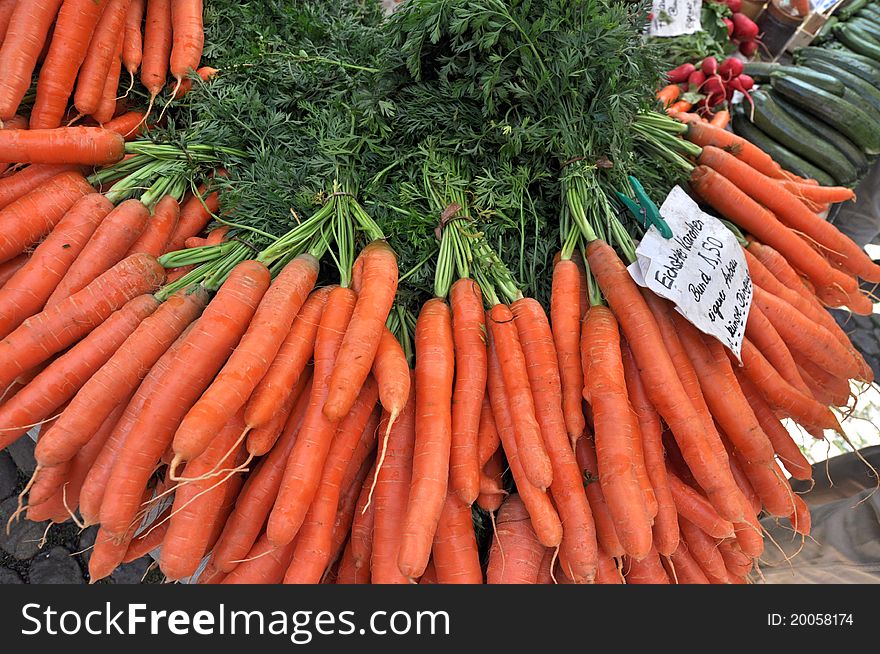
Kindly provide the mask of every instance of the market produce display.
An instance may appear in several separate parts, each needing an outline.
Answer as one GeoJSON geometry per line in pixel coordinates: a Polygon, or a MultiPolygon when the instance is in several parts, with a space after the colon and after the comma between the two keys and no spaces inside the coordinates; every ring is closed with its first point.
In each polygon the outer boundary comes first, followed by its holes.
{"type": "MultiPolygon", "coordinates": [[[[0,235],[0,448],[39,426],[35,471],[12,518],[100,526],[88,566],[92,581],[151,551],[167,580],[228,583],[744,583],[765,546],[758,516],[776,516],[806,538],[810,513],[785,478],[809,479],[812,470],[783,420],[818,438],[836,430],[850,400],[850,380],[872,381],[872,372],[825,307],[869,314],[874,307],[858,281],[880,282],[880,266],[816,213],[854,197],[845,180],[813,175],[713,122],[655,99],[670,66],[644,39],[645,3],[604,0],[407,0],[388,18],[372,3],[122,1],[41,3],[39,21],[23,0],[0,5],[9,22],[0,51],[0,96],[8,100],[1,134],[0,235]],[[679,184],[737,236],[754,289],[740,359],[629,275],[638,242],[648,230],[669,231],[656,206],[679,184]],[[6,46],[26,33],[48,47],[25,61],[6,46]],[[104,97],[129,95],[105,115],[91,103],[99,86],[104,97]],[[27,112],[25,81],[34,72],[36,93],[27,124],[14,114],[27,112]],[[40,91],[52,85],[51,108],[40,91]]],[[[737,60],[710,59],[682,80],[727,101],[730,89],[748,92],[750,75],[737,60]]],[[[845,101],[845,79],[767,69],[763,74],[796,96],[805,84],[845,101]]],[[[834,161],[857,172],[877,146],[870,129],[836,121],[852,142],[834,161]]],[[[755,94],[756,111],[790,111],[769,93],[755,94]]]]}

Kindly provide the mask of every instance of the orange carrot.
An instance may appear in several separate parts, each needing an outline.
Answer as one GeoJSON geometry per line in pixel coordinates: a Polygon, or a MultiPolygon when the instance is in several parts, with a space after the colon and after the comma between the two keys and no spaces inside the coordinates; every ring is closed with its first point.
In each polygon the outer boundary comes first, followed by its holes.
{"type": "Polygon", "coordinates": [[[800,183],[793,180],[784,179],[778,181],[783,187],[802,201],[806,200],[821,203],[837,203],[850,201],[855,199],[855,194],[852,188],[832,186],[824,186],[800,183]]]}
{"type": "Polygon", "coordinates": [[[174,437],[173,445],[176,461],[193,459],[203,452],[214,436],[246,402],[274,359],[295,317],[315,283],[320,264],[311,254],[302,254],[285,266],[262,297],[252,320],[237,346],[214,380],[183,419],[174,437]]]}
{"type": "Polygon", "coordinates": [[[199,67],[204,43],[204,30],[202,17],[203,11],[203,0],[177,0],[171,4],[171,24],[173,35],[172,47],[170,55],[170,71],[177,81],[178,87],[190,69],[194,70],[199,67]]]}
{"type": "Polygon", "coordinates": [[[142,83],[150,93],[150,106],[163,88],[168,71],[169,63],[173,40],[172,33],[172,0],[147,0],[140,79],[142,83]]]}
{"type": "Polygon", "coordinates": [[[29,165],[18,171],[0,178],[0,209],[3,209],[51,179],[62,173],[71,172],[82,172],[87,169],[82,166],[67,164],[37,164],[29,165]]]}
{"type": "Polygon", "coordinates": [[[753,560],[741,550],[735,539],[724,539],[719,544],[719,550],[721,554],[728,572],[738,577],[744,577],[750,572],[753,566],[753,560]]]}
{"type": "MultiPolygon", "coordinates": [[[[97,109],[91,115],[93,120],[102,126],[112,120],[117,111],[117,95],[122,64],[120,59],[123,42],[124,34],[121,29],[116,38],[116,43],[111,58],[109,71],[105,80],[97,109]]],[[[124,141],[126,135],[118,134],[124,141]]]]}
{"type": "Polygon", "coordinates": [[[46,306],[50,307],[71,296],[86,286],[125,257],[131,246],[139,238],[150,215],[149,209],[138,200],[126,200],[111,211],[101,222],[78,257],[71,265],[47,301],[46,306]]]}
{"type": "Polygon", "coordinates": [[[294,542],[280,548],[273,547],[269,542],[264,533],[246,556],[244,561],[223,578],[222,584],[276,584],[280,583],[289,564],[293,552],[294,542]]]}
{"type": "Polygon", "coordinates": [[[626,562],[628,565],[628,569],[625,575],[626,584],[669,584],[670,581],[662,565],[657,551],[652,547],[648,554],[643,558],[639,560],[628,557],[626,562]]]}
{"type": "MultiPolygon", "coordinates": [[[[369,493],[376,470],[376,464],[374,461],[361,487],[357,502],[349,540],[351,563],[354,569],[354,575],[357,583],[371,583],[372,535],[374,528],[375,508],[372,502],[368,503],[369,493]]],[[[340,570],[340,578],[343,578],[342,564],[340,570]]]]}
{"type": "Polygon", "coordinates": [[[480,485],[480,493],[476,502],[482,509],[488,512],[493,512],[499,509],[503,501],[508,494],[503,485],[503,475],[505,471],[504,456],[500,447],[489,459],[481,470],[480,485]]]}
{"type": "Polygon", "coordinates": [[[726,110],[718,110],[709,122],[712,126],[724,129],[729,124],[730,120],[730,112],[726,110]]]}
{"type": "Polygon", "coordinates": [[[0,317],[0,336],[5,336],[20,325],[22,321],[40,311],[72,263],[76,259],[99,224],[112,209],[112,204],[100,194],[92,193],[80,197],[17,272],[0,289],[0,305],[4,306],[4,311],[0,317]]]}
{"type": "Polygon", "coordinates": [[[674,115],[683,112],[687,112],[693,107],[692,103],[685,100],[678,100],[669,106],[666,111],[670,115],[674,115]]]}
{"type": "Polygon", "coordinates": [[[145,252],[154,256],[158,257],[165,252],[167,242],[177,223],[180,211],[179,204],[173,196],[164,196],[156,205],[153,211],[153,215],[148,219],[144,230],[128,251],[128,255],[138,252],[145,252]]]}
{"type": "Polygon", "coordinates": [[[529,520],[529,515],[519,495],[513,494],[503,503],[496,519],[496,528],[490,551],[486,577],[486,584],[533,584],[537,583],[546,548],[538,540],[529,520]]]}
{"type": "Polygon", "coordinates": [[[30,253],[23,253],[9,260],[0,264],[0,291],[4,287],[9,280],[13,278],[18,271],[27,263],[30,257],[30,253]]]}
{"type": "Polygon", "coordinates": [[[379,386],[379,399],[382,406],[389,415],[385,425],[384,435],[379,450],[379,462],[377,466],[377,471],[381,469],[385,448],[392,428],[397,419],[401,414],[409,400],[412,381],[410,369],[401,345],[391,331],[386,327],[381,338],[379,348],[373,361],[372,372],[379,386]]]}
{"type": "Polygon", "coordinates": [[[0,120],[5,121],[11,119],[15,114],[24,96],[30,87],[32,74],[50,29],[61,5],[63,0],[31,0],[31,2],[17,2],[12,10],[0,49],[0,74],[4,81],[0,88],[0,120]]]}
{"type": "Polygon", "coordinates": [[[681,88],[676,84],[668,84],[656,93],[656,99],[665,107],[672,105],[678,98],[681,94],[681,88]]]}
{"type": "Polygon", "coordinates": [[[203,184],[198,187],[198,195],[189,196],[182,204],[178,223],[166,247],[166,251],[175,251],[181,249],[186,238],[200,234],[210,220],[212,213],[217,213],[220,207],[219,195],[216,191],[204,196],[207,187],[203,184]]]}
{"type": "Polygon", "coordinates": [[[144,122],[145,118],[143,113],[139,111],[129,111],[103,123],[102,127],[106,130],[112,131],[121,135],[125,141],[131,141],[141,136],[144,130],[144,122]]]}
{"type": "Polygon", "coordinates": [[[107,0],[106,6],[97,24],[78,74],[74,96],[74,105],[81,115],[92,115],[99,107],[106,80],[110,72],[113,58],[116,53],[117,44],[124,34],[124,23],[131,0],[107,0]]]}
{"type": "Polygon", "coordinates": [[[711,583],[723,583],[727,578],[727,574],[723,559],[717,547],[716,541],[687,519],[680,517],[681,534],[689,552],[711,583]]]}
{"type": "Polygon", "coordinates": [[[131,86],[133,86],[134,74],[140,67],[143,55],[142,25],[145,8],[146,0],[131,0],[125,18],[123,51],[122,52],[122,61],[131,79],[131,86]]]}
{"type": "Polygon", "coordinates": [[[625,552],[616,532],[615,523],[607,504],[599,479],[599,472],[594,443],[592,436],[585,436],[578,440],[576,447],[576,453],[577,461],[582,472],[583,484],[590,506],[596,527],[598,543],[604,552],[615,558],[622,557],[625,552]]]}
{"type": "Polygon", "coordinates": [[[338,423],[327,419],[322,409],[328,390],[327,383],[334,367],[343,335],[352,316],[357,298],[352,290],[344,287],[335,287],[330,292],[317,332],[314,353],[314,379],[308,411],[296,442],[287,461],[280,489],[267,524],[267,535],[272,545],[281,546],[293,540],[300,528],[318,488],[320,478],[338,423]]]}
{"type": "Polygon", "coordinates": [[[749,310],[746,329],[746,335],[787,382],[804,394],[809,394],[809,390],[799,371],[788,345],[761,309],[758,303],[754,301],[749,310]]]}
{"type": "Polygon", "coordinates": [[[5,226],[0,238],[0,262],[9,260],[37,242],[52,230],[79,198],[94,191],[82,175],[76,172],[64,172],[52,178],[0,210],[0,222],[5,226]]]}
{"type": "Polygon", "coordinates": [[[499,447],[500,443],[500,438],[496,427],[488,394],[484,394],[481,410],[478,439],[478,458],[481,468],[490,460],[499,447]]]}
{"type": "Polygon", "coordinates": [[[470,507],[452,492],[448,492],[434,538],[432,556],[438,583],[443,584],[482,584],[483,578],[470,507]]]}
{"type": "Polygon", "coordinates": [[[765,152],[745,139],[720,127],[701,121],[697,118],[689,118],[685,120],[688,126],[686,138],[692,142],[704,148],[709,146],[713,146],[731,153],[739,159],[766,176],[775,179],[783,179],[787,177],[782,168],[765,152]]]}
{"type": "MultiPolygon", "coordinates": [[[[175,83],[172,89],[173,99],[177,100],[188,94],[193,89],[193,78],[188,76],[182,80],[179,86],[175,83]]],[[[197,76],[201,81],[206,83],[215,77],[221,70],[208,66],[202,66],[195,71],[197,76]]]]}
{"type": "Polygon", "coordinates": [[[61,123],[79,70],[85,58],[93,32],[108,0],[65,0],[58,12],[52,39],[38,78],[35,102],[30,117],[30,126],[32,130],[58,127],[61,123]]]}
{"type": "Polygon", "coordinates": [[[582,406],[583,373],[580,361],[580,323],[582,316],[580,271],[576,263],[570,259],[557,261],[553,269],[551,301],[551,321],[554,341],[556,349],[562,389],[563,412],[568,436],[573,448],[577,440],[583,433],[585,425],[582,406]]]}
{"type": "Polygon", "coordinates": [[[686,543],[682,539],[679,546],[676,550],[670,557],[670,562],[667,568],[669,572],[669,577],[674,583],[683,584],[709,584],[709,581],[702,569],[689,551],[686,543]]]}
{"type": "Polygon", "coordinates": [[[681,516],[689,520],[713,538],[728,538],[734,536],[734,529],[732,524],[720,517],[708,501],[698,492],[684,482],[670,471],[668,475],[670,488],[675,502],[676,509],[681,516]]]}
{"type": "MultiPolygon", "coordinates": [[[[331,562],[328,566],[321,583],[326,583],[329,578],[335,575],[353,524],[357,501],[366,478],[373,465],[374,461],[369,456],[373,452],[366,452],[359,466],[355,468],[353,464],[357,462],[358,456],[357,451],[346,471],[346,475],[341,485],[342,491],[333,525],[333,532],[331,550],[331,562]]],[[[371,555],[371,566],[375,564],[375,556],[371,555]]]]}

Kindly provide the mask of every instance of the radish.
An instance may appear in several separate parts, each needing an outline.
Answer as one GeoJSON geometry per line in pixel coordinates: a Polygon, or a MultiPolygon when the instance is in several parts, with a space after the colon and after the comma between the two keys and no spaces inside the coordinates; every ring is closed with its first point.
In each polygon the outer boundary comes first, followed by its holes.
{"type": "Polygon", "coordinates": [[[758,44],[757,40],[750,40],[742,41],[739,45],[739,52],[743,55],[747,57],[751,57],[757,52],[758,48],[758,44]]]}
{"type": "Polygon", "coordinates": [[[744,71],[744,65],[742,61],[734,57],[729,57],[723,62],[719,68],[719,72],[722,77],[729,80],[738,77],[744,71]]]}
{"type": "Polygon", "coordinates": [[[701,63],[700,68],[703,73],[708,77],[718,74],[718,62],[714,57],[710,56],[704,59],[701,63]]]}
{"type": "Polygon", "coordinates": [[[721,78],[716,75],[706,79],[702,86],[703,92],[710,96],[712,95],[719,94],[723,95],[725,91],[725,87],[721,78]]]}
{"type": "Polygon", "coordinates": [[[734,25],[734,31],[733,35],[735,39],[745,42],[753,41],[757,38],[759,31],[757,24],[744,14],[740,13],[734,13],[732,17],[732,21],[734,25]]]}
{"type": "Polygon", "coordinates": [[[685,63],[667,72],[666,77],[669,83],[679,83],[686,82],[691,73],[693,73],[696,69],[694,65],[690,63],[685,63]]]}
{"type": "Polygon", "coordinates": [[[730,19],[726,17],[722,19],[727,29],[728,39],[732,36],[734,29],[734,22],[730,19]]]}
{"type": "Polygon", "coordinates": [[[741,92],[747,96],[749,91],[754,87],[754,81],[752,77],[744,73],[742,73],[729,82],[728,86],[733,89],[741,92]]]}
{"type": "Polygon", "coordinates": [[[737,13],[741,11],[742,4],[742,0],[725,0],[725,3],[730,9],[733,13],[737,13]]]}
{"type": "Polygon", "coordinates": [[[688,90],[696,90],[700,89],[707,79],[705,74],[700,70],[696,70],[688,77],[688,90]]]}

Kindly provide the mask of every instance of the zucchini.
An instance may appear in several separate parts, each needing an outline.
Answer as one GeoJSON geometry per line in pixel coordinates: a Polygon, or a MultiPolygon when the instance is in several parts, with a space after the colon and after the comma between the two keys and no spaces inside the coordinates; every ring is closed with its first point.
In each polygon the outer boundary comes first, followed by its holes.
{"type": "Polygon", "coordinates": [[[762,83],[769,82],[770,74],[774,71],[782,67],[780,64],[768,62],[746,62],[744,65],[744,72],[753,78],[755,82],[762,83]]]}
{"type": "Polygon", "coordinates": [[[831,16],[823,25],[811,43],[820,44],[832,38],[832,29],[838,22],[838,18],[835,16],[831,16]]]}
{"type": "Polygon", "coordinates": [[[875,87],[880,88],[880,69],[864,61],[855,54],[845,50],[839,50],[811,47],[806,47],[797,51],[797,60],[808,64],[814,61],[822,61],[829,65],[842,69],[860,77],[875,87]]]}
{"type": "Polygon", "coordinates": [[[770,74],[771,83],[774,77],[783,76],[788,76],[800,79],[818,88],[822,89],[839,97],[844,96],[845,86],[841,81],[833,76],[828,75],[803,66],[781,66],[770,74]]]}
{"type": "Polygon", "coordinates": [[[749,121],[741,104],[735,106],[732,115],[733,129],[734,133],[746,139],[761,149],[784,169],[802,177],[815,180],[824,186],[834,186],[834,179],[824,171],[801,158],[776,142],[764,133],[749,121]]]}
{"type": "Polygon", "coordinates": [[[818,60],[807,63],[809,67],[826,74],[833,75],[843,82],[846,87],[861,97],[865,104],[863,106],[867,112],[869,108],[871,114],[875,119],[880,120],[880,90],[862,78],[842,68],[838,68],[833,65],[821,60],[818,60]]]}
{"type": "Polygon", "coordinates": [[[860,17],[872,18],[876,21],[880,21],[880,5],[872,4],[865,7],[857,13],[857,16],[860,17]]]}
{"type": "Polygon", "coordinates": [[[847,25],[857,28],[863,32],[867,41],[876,46],[880,47],[880,24],[876,23],[873,19],[862,18],[860,17],[854,19],[847,23],[847,25]]]}
{"type": "Polygon", "coordinates": [[[853,15],[862,10],[869,5],[869,0],[853,0],[840,10],[839,15],[841,20],[845,21],[852,17],[853,15]]]}
{"type": "Polygon", "coordinates": [[[868,113],[849,101],[848,97],[858,103],[862,100],[852,92],[841,98],[795,78],[772,77],[771,84],[774,89],[793,103],[820,118],[851,139],[868,154],[880,154],[880,126],[868,113]]]}
{"type": "Polygon", "coordinates": [[[770,93],[776,105],[798,123],[817,136],[825,143],[829,144],[841,152],[844,157],[851,163],[859,175],[863,174],[868,168],[870,164],[868,159],[858,146],[845,136],[829,125],[790,103],[775,93],[770,93]]]}
{"type": "Polygon", "coordinates": [[[858,54],[869,57],[880,64],[880,47],[874,44],[870,36],[857,26],[846,24],[839,24],[834,29],[834,33],[837,39],[845,46],[858,54]]]}
{"type": "Polygon", "coordinates": [[[756,91],[751,95],[755,107],[753,119],[754,124],[766,134],[777,142],[803,158],[826,171],[835,179],[836,183],[845,185],[854,183],[858,176],[858,172],[841,151],[832,144],[816,138],[815,134],[794,119],[779,106],[767,91],[756,91]]]}

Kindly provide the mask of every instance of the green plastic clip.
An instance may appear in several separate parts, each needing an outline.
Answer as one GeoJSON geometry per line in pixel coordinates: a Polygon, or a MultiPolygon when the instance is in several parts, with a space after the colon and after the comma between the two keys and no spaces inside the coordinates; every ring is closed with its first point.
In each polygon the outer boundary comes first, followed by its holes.
{"type": "Polygon", "coordinates": [[[636,196],[635,200],[619,192],[616,192],[617,197],[627,208],[641,225],[646,229],[653,225],[657,228],[663,238],[671,239],[673,235],[671,229],[661,215],[658,208],[651,200],[638,180],[630,175],[628,179],[636,196]]]}

